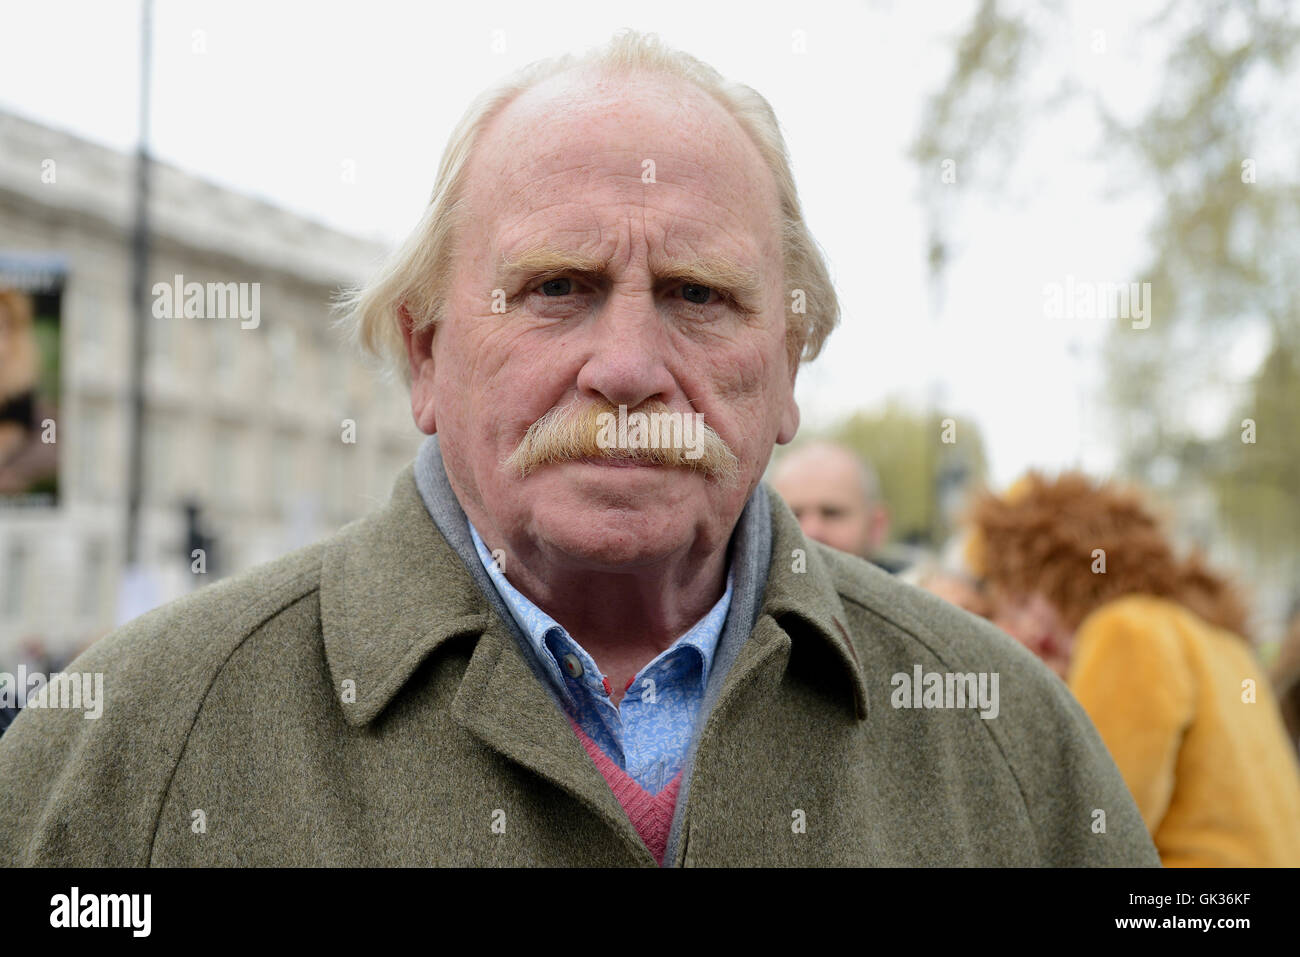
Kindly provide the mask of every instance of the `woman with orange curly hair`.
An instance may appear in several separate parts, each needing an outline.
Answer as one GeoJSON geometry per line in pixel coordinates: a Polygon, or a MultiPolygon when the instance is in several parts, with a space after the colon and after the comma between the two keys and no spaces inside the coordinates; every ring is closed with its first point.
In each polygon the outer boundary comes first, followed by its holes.
{"type": "Polygon", "coordinates": [[[971,509],[970,565],[984,580],[993,620],[1036,653],[1066,680],[1100,732],[1134,796],[1165,866],[1300,866],[1300,770],[1281,721],[1267,675],[1246,642],[1246,607],[1232,584],[1205,567],[1198,556],[1179,560],[1159,523],[1136,493],[1071,472],[1053,480],[1032,472],[1002,498],[984,494],[971,509]]]}

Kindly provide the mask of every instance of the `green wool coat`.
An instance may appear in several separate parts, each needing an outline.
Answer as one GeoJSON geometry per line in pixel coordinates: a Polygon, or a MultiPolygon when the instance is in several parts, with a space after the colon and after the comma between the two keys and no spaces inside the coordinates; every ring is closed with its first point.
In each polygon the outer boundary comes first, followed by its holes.
{"type": "MultiPolygon", "coordinates": [[[[27,708],[0,741],[0,864],[75,866],[388,865],[655,865],[598,769],[425,509],[408,465],[385,506],[320,542],[148,613],[94,644],[66,671],[103,673],[105,704],[98,720],[69,709],[27,708]]],[[[989,625],[852,557],[808,542],[786,506],[772,494],[772,559],[758,623],[741,648],[701,732],[671,865],[1159,865],[1157,854],[1122,778],[1089,721],[1062,683],[1021,646],[989,625]],[[922,673],[998,673],[997,717],[971,707],[923,708],[896,675],[922,673]]]]}

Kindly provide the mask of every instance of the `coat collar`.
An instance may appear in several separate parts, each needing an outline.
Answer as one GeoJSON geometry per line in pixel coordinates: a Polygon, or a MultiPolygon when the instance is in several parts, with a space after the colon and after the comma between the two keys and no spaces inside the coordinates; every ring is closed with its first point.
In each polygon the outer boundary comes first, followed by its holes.
{"type": "MultiPolygon", "coordinates": [[[[424,660],[442,644],[460,637],[479,637],[474,657],[487,656],[498,662],[497,679],[513,678],[509,688],[493,687],[493,695],[517,695],[507,707],[518,708],[530,668],[510,630],[466,563],[435,525],[418,490],[412,463],[399,474],[387,505],[346,527],[326,543],[322,560],[320,599],[324,649],[335,689],[347,722],[362,727],[380,714],[424,660]],[[502,655],[521,659],[500,665],[502,655]]],[[[769,493],[772,527],[772,556],[759,618],[770,616],[793,641],[821,641],[848,677],[856,716],[865,719],[868,703],[866,681],[858,653],[848,633],[844,608],[822,547],[807,541],[785,503],[769,493]]],[[[465,711],[506,732],[487,701],[465,702],[465,711]]],[[[486,679],[486,662],[471,663],[466,680],[474,673],[486,679]]],[[[549,696],[537,688],[537,707],[549,696]]],[[[504,744],[507,735],[492,733],[504,744]]],[[[558,727],[568,728],[561,714],[558,727]]]]}
{"type": "Polygon", "coordinates": [[[447,641],[462,636],[479,636],[489,629],[494,616],[473,578],[429,517],[416,488],[411,464],[398,475],[388,504],[347,526],[327,542],[322,559],[320,598],[323,641],[333,683],[346,720],[356,727],[375,719],[429,654],[447,641]]]}
{"type": "Polygon", "coordinates": [[[772,558],[763,608],[794,641],[807,640],[818,641],[830,649],[850,682],[856,716],[860,720],[866,718],[869,704],[865,672],[858,652],[849,633],[846,614],[831,567],[831,562],[851,562],[855,560],[805,538],[793,513],[773,491],[771,499],[773,541],[772,558]]]}

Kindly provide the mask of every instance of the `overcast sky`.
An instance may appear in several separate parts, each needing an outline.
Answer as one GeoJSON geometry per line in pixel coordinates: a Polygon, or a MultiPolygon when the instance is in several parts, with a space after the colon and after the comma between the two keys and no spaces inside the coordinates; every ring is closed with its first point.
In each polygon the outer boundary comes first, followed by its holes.
{"type": "MultiPolygon", "coordinates": [[[[802,371],[798,393],[806,424],[816,427],[894,395],[976,420],[986,436],[994,481],[1004,485],[1029,466],[1053,468],[1079,463],[1103,473],[1112,461],[1095,405],[1104,321],[1044,318],[1044,284],[1077,279],[1123,283],[1136,278],[1148,255],[1142,196],[1113,197],[1113,179],[1089,153],[1096,132],[1084,111],[1065,111],[1036,126],[1001,195],[964,192],[956,255],[938,311],[927,283],[922,191],[965,187],[941,182],[938,168],[924,178],[907,155],[927,95],[944,81],[974,2],[708,3],[672,0],[533,3],[365,3],[159,2],[155,10],[152,133],[154,155],[188,171],[359,235],[395,242],[415,223],[430,192],[439,154],[472,95],[528,61],[598,44],[621,26],[649,30],[766,95],[784,125],[811,230],[828,252],[845,315],[822,358],[802,371]],[[803,31],[807,52],[794,53],[794,31],[803,31]],[[343,163],[354,163],[355,183],[343,183],[343,163]]],[[[7,40],[0,62],[0,107],[115,147],[131,148],[137,134],[138,0],[0,2],[0,32],[7,40]]],[[[1056,37],[1055,62],[1064,62],[1083,86],[1131,108],[1154,88],[1158,66],[1138,27],[1153,5],[1121,2],[1077,4],[1072,29],[1056,37]],[[1097,29],[1105,31],[1106,52],[1092,50],[1097,29]]],[[[1254,355],[1227,357],[1248,371],[1254,355]]]]}

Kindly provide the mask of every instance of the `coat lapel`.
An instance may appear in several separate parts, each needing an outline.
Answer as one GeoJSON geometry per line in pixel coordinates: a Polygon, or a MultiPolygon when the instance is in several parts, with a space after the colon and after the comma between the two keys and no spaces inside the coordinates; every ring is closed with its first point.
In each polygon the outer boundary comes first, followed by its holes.
{"type": "Polygon", "coordinates": [[[858,561],[808,540],[802,533],[795,517],[779,497],[771,493],[773,543],[772,558],[763,605],[763,615],[772,619],[794,640],[816,640],[831,649],[849,681],[853,694],[852,704],[858,719],[865,719],[868,709],[868,690],[861,658],[846,625],[847,617],[830,563],[858,561]]]}
{"type": "Polygon", "coordinates": [[[451,708],[454,720],[490,748],[570,793],[612,828],[633,857],[641,863],[656,867],[655,861],[603,777],[582,746],[565,717],[524,660],[514,638],[495,617],[478,642],[451,708]]]}
{"type": "Polygon", "coordinates": [[[512,631],[491,608],[460,559],[435,526],[416,487],[410,465],[398,477],[390,501],[383,509],[346,527],[325,548],[321,577],[321,616],[325,652],[334,686],[347,723],[357,728],[370,722],[385,709],[422,662],[446,640],[479,637],[452,705],[452,718],[484,745],[567,791],[609,824],[639,863],[655,864],[605,780],[586,753],[557,704],[525,660],[512,631]]]}
{"type": "Polygon", "coordinates": [[[728,655],[720,645],[714,668],[719,670],[716,695],[707,693],[701,707],[692,748],[688,758],[666,857],[678,867],[687,862],[690,842],[690,800],[696,757],[702,753],[707,761],[710,749],[720,740],[725,749],[732,709],[744,698],[769,704],[768,721],[782,722],[780,686],[795,642],[814,642],[832,648],[834,664],[848,676],[842,707],[849,708],[860,722],[866,718],[868,702],[866,680],[859,653],[844,623],[846,617],[834,577],[819,547],[805,538],[793,514],[777,495],[767,492],[771,521],[770,553],[759,616],[737,650],[728,655]]]}

